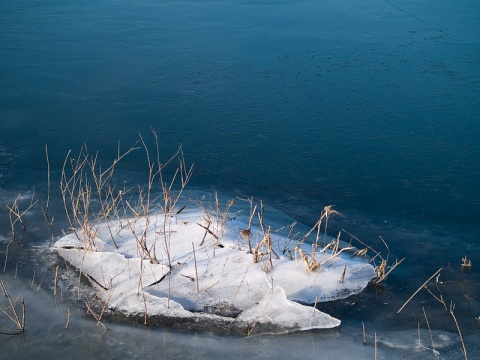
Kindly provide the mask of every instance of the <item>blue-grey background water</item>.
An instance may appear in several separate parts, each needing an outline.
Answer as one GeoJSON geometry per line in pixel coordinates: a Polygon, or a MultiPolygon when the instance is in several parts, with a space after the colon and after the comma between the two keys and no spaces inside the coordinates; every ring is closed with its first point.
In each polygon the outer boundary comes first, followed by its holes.
{"type": "MultiPolygon", "coordinates": [[[[44,358],[57,354],[111,358],[126,356],[178,358],[236,357],[373,358],[373,347],[361,344],[361,321],[370,332],[414,329],[422,319],[421,306],[428,305],[432,315],[442,306],[427,294],[402,318],[395,312],[430,275],[443,266],[449,300],[455,302],[460,324],[472,352],[478,351],[480,327],[479,285],[480,145],[480,4],[470,0],[415,1],[404,0],[320,1],[245,0],[203,1],[56,1],[2,1],[0,8],[0,231],[3,250],[8,242],[10,224],[5,205],[12,204],[19,191],[28,197],[35,189],[36,204],[19,256],[24,256],[13,281],[14,269],[8,265],[2,277],[30,297],[36,298],[37,324],[19,340],[2,340],[0,351],[22,359],[33,352],[44,358]],[[196,164],[191,187],[219,191],[230,196],[254,196],[308,225],[314,225],[323,206],[333,204],[345,217],[330,220],[333,235],[343,227],[363,240],[381,246],[379,235],[388,243],[392,259],[408,257],[393,273],[382,290],[371,288],[349,302],[324,305],[343,320],[343,326],[332,332],[311,332],[278,338],[261,337],[250,340],[111,324],[114,330],[102,335],[83,313],[67,332],[62,317],[43,314],[57,308],[49,290],[32,291],[32,273],[46,267],[33,249],[51,242],[51,235],[40,212],[47,195],[47,165],[44,146],[48,145],[53,185],[56,189],[63,160],[69,150],[76,152],[84,142],[105,161],[114,159],[119,145],[126,151],[138,138],[138,132],[148,135],[151,127],[158,131],[161,154],[170,154],[182,143],[187,162],[196,164]],[[472,260],[472,270],[462,271],[460,265],[464,255],[472,260]]],[[[146,171],[142,153],[125,158],[121,168],[128,177],[142,179],[146,171]]],[[[439,313],[436,328],[456,333],[450,318],[439,313]]],[[[61,203],[50,208],[59,234],[62,223],[61,203]]],[[[383,347],[379,356],[400,358],[400,351],[383,347]]],[[[441,356],[463,358],[458,345],[441,356]]],[[[54,278],[51,269],[44,274],[46,284],[54,278]]],[[[60,200],[53,189],[52,200],[60,200]]]]}

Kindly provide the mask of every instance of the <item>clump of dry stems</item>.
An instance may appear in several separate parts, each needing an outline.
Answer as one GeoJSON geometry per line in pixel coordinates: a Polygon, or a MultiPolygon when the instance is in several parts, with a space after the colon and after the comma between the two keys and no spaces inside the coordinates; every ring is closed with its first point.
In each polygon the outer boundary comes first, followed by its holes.
{"type": "MultiPolygon", "coordinates": [[[[291,260],[294,259],[293,253],[298,253],[307,271],[310,272],[320,269],[326,264],[336,259],[342,252],[354,249],[349,246],[341,248],[340,243],[341,231],[336,238],[327,244],[328,219],[332,215],[342,215],[337,211],[332,209],[332,204],[324,208],[320,215],[319,219],[313,227],[303,236],[295,232],[296,221],[288,227],[289,231],[284,244],[278,244],[278,248],[281,249],[283,254],[288,252],[291,260]],[[302,246],[310,235],[315,232],[315,240],[312,244],[312,251],[307,254],[302,246]],[[327,254],[331,255],[319,262],[316,257],[317,253],[327,254]],[[323,248],[320,243],[323,236],[323,248]]],[[[261,200],[258,212],[257,205],[253,203],[253,197],[245,199],[250,203],[250,211],[248,227],[245,229],[240,229],[240,235],[247,241],[249,248],[249,252],[253,254],[253,260],[255,263],[263,261],[265,262],[263,269],[268,271],[274,266],[273,257],[280,259],[273,246],[273,236],[271,227],[264,226],[264,206],[261,200]],[[263,234],[262,239],[254,247],[252,244],[252,235],[251,226],[256,213],[258,216],[259,226],[263,234]]],[[[340,281],[344,281],[346,268],[340,281]]],[[[281,231],[285,227],[275,231],[281,231]]]]}
{"type": "MultiPolygon", "coordinates": [[[[170,219],[178,210],[177,205],[187,184],[192,176],[193,166],[187,166],[181,145],[172,156],[162,162],[157,133],[152,129],[155,147],[153,153],[140,133],[139,141],[122,153],[119,146],[116,158],[106,167],[102,167],[97,152],[93,155],[89,152],[87,145],[83,145],[76,157],[72,157],[69,150],[64,162],[61,175],[60,188],[65,211],[71,230],[82,244],[85,251],[101,250],[101,246],[109,239],[99,239],[97,235],[101,225],[105,225],[109,232],[111,244],[118,249],[115,238],[119,231],[128,229],[136,241],[138,255],[154,264],[162,263],[172,269],[170,219]],[[125,182],[117,184],[114,175],[119,162],[131,153],[143,149],[148,169],[146,185],[137,189],[127,188],[125,182]],[[170,169],[176,162],[176,169],[170,169]],[[158,187],[160,192],[154,192],[158,187]]],[[[143,293],[142,275],[138,284],[139,293],[143,293]]],[[[144,262],[140,262],[140,273],[143,273],[144,262]]],[[[89,310],[92,315],[97,318],[94,312],[89,310]]],[[[145,309],[145,323],[147,318],[147,313],[145,309]]],[[[101,315],[97,319],[100,324],[101,315]]],[[[81,275],[83,270],[79,269],[81,275]]]]}
{"type": "Polygon", "coordinates": [[[100,244],[97,237],[100,223],[106,223],[109,231],[112,244],[116,247],[115,234],[110,224],[113,220],[120,224],[122,228],[129,228],[136,240],[138,252],[141,257],[148,259],[151,263],[158,264],[157,243],[161,242],[164,253],[161,258],[166,259],[167,265],[171,268],[169,219],[176,210],[177,203],[193,172],[193,166],[187,167],[181,145],[176,153],[164,162],[161,162],[157,133],[152,128],[152,133],[155,140],[155,152],[151,153],[144,138],[139,134],[140,140],[127,150],[122,153],[119,148],[116,159],[104,169],[99,163],[98,154],[91,155],[86,145],[82,147],[78,155],[74,158],[70,157],[71,151],[67,154],[62,171],[60,187],[66,215],[70,225],[70,229],[84,246],[87,251],[95,251],[100,244]],[[147,183],[145,187],[139,187],[135,194],[134,189],[128,189],[122,183],[119,188],[114,180],[114,174],[118,163],[129,154],[140,149],[144,150],[148,168],[147,183]],[[169,179],[165,176],[165,168],[176,160],[178,166],[169,179]],[[149,240],[147,236],[151,229],[155,229],[156,238],[149,240]],[[162,217],[152,216],[153,210],[161,209],[162,217]],[[160,196],[153,194],[155,185],[161,188],[160,196]]]}
{"type": "Polygon", "coordinates": [[[363,242],[353,235],[349,233],[345,230],[342,230],[345,232],[353,239],[363,246],[363,248],[355,252],[354,255],[363,257],[367,255],[369,251],[374,254],[369,261],[369,263],[373,263],[375,267],[376,277],[370,281],[372,285],[378,285],[384,282],[393,270],[405,260],[405,258],[399,259],[401,260],[396,259],[394,263],[389,263],[390,254],[390,250],[385,240],[380,236],[379,237],[381,241],[387,250],[387,254],[384,258],[380,252],[376,250],[371,246],[363,242]],[[379,259],[381,263],[377,264],[377,259],[379,259]]]}
{"type": "Polygon", "coordinates": [[[10,332],[6,332],[0,331],[0,334],[9,335],[16,335],[21,333],[25,331],[25,304],[23,300],[20,301],[22,312],[21,311],[22,316],[20,317],[17,312],[16,305],[18,301],[18,297],[13,300],[10,296],[7,290],[3,281],[0,281],[0,287],[7,301],[8,306],[4,308],[0,308],[0,312],[6,316],[15,326],[16,328],[11,330],[10,332]]]}
{"type": "Polygon", "coordinates": [[[471,260],[467,258],[467,256],[466,255],[463,259],[462,257],[462,269],[464,270],[471,269],[472,265],[472,264],[471,260]]]}
{"type": "Polygon", "coordinates": [[[264,205],[262,200],[260,203],[260,210],[258,211],[258,215],[260,228],[263,234],[262,241],[258,243],[253,250],[253,259],[254,263],[261,261],[263,261],[265,256],[269,262],[262,268],[266,271],[273,269],[272,253],[278,259],[280,259],[278,255],[275,251],[272,246],[271,227],[265,228],[264,221],[264,205]]]}
{"type": "Polygon", "coordinates": [[[247,241],[249,249],[249,253],[252,253],[252,246],[251,242],[252,230],[251,232],[252,222],[256,212],[257,206],[258,205],[253,206],[253,197],[250,197],[246,199],[249,203],[250,207],[249,221],[248,226],[246,229],[241,229],[240,231],[240,235],[247,241]]]}
{"type": "Polygon", "coordinates": [[[230,219],[230,210],[235,203],[235,199],[228,200],[224,208],[222,208],[218,194],[215,190],[214,195],[213,207],[210,201],[208,205],[204,204],[205,197],[203,197],[197,204],[203,209],[204,213],[203,221],[207,224],[205,225],[198,223],[196,224],[205,229],[205,233],[199,246],[203,245],[208,235],[212,236],[214,240],[212,244],[214,249],[217,247],[222,247],[221,240],[225,233],[227,223],[230,219]]]}
{"type": "Polygon", "coordinates": [[[421,285],[409,298],[400,308],[396,313],[400,313],[408,304],[420,291],[424,289],[436,300],[444,307],[446,313],[450,314],[454,322],[461,341],[462,348],[461,351],[464,356],[465,360],[468,360],[468,356],[465,344],[459,323],[454,312],[455,308],[455,304],[451,300],[449,306],[444,298],[441,288],[441,283],[439,280],[443,268],[440,268],[421,285]],[[431,290],[427,285],[435,278],[435,290],[431,290]]]}
{"type": "Polygon", "coordinates": [[[5,272],[7,267],[9,250],[12,245],[13,260],[15,263],[16,259],[16,247],[18,238],[17,235],[17,228],[20,223],[22,230],[22,235],[27,229],[23,220],[23,216],[31,209],[32,209],[37,202],[34,198],[35,193],[33,192],[31,196],[30,202],[23,211],[22,209],[21,211],[19,203],[22,194],[18,194],[11,206],[7,205],[6,206],[9,211],[9,215],[11,234],[11,238],[7,245],[5,253],[5,257],[4,266],[3,272],[5,272]]]}

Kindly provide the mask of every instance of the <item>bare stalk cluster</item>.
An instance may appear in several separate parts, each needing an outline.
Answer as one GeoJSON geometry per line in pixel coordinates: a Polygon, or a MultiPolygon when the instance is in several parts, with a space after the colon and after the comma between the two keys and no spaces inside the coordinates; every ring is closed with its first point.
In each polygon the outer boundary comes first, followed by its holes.
{"type": "Polygon", "coordinates": [[[379,285],[385,281],[393,270],[405,260],[405,257],[400,260],[396,259],[394,263],[389,263],[390,254],[390,250],[385,240],[381,236],[379,237],[381,241],[387,250],[387,254],[384,258],[380,252],[376,250],[371,246],[363,242],[353,235],[349,233],[345,230],[342,230],[346,233],[353,239],[363,246],[363,248],[355,252],[354,255],[363,257],[368,255],[369,251],[374,254],[370,259],[368,263],[373,263],[375,267],[376,277],[371,280],[371,285],[379,285]],[[381,261],[378,265],[376,262],[378,259],[381,261]]]}
{"type": "Polygon", "coordinates": [[[245,229],[241,229],[240,231],[240,235],[247,241],[249,249],[249,253],[252,253],[251,234],[252,236],[251,226],[252,228],[252,222],[256,212],[257,205],[253,206],[253,197],[250,197],[246,199],[249,203],[250,207],[250,211],[248,227],[245,229]]]}
{"type": "MultiPolygon", "coordinates": [[[[317,222],[305,235],[301,236],[295,230],[296,223],[295,222],[288,226],[288,234],[284,244],[278,244],[278,249],[282,249],[284,255],[287,251],[292,261],[294,258],[293,253],[298,253],[307,271],[310,272],[321,269],[324,265],[336,259],[342,252],[350,250],[354,248],[348,246],[341,248],[340,243],[340,232],[336,238],[327,244],[328,219],[332,215],[342,215],[329,205],[323,209],[317,222]],[[301,247],[304,242],[315,232],[315,240],[312,244],[312,251],[308,253],[301,247]],[[326,254],[328,250],[329,255],[321,261],[317,261],[316,254],[319,253],[326,254]],[[322,237],[324,245],[320,250],[320,241],[322,237]]],[[[273,233],[281,231],[287,226],[272,232],[271,226],[265,226],[264,221],[264,205],[261,200],[257,211],[257,204],[254,205],[252,198],[242,199],[248,201],[250,206],[250,213],[248,227],[240,230],[240,235],[248,242],[249,252],[253,254],[253,259],[254,263],[263,261],[265,264],[263,269],[269,271],[273,266],[273,257],[280,259],[273,245],[273,233]],[[252,223],[256,213],[258,217],[258,224],[263,234],[261,241],[257,242],[255,246],[252,243],[252,223]]],[[[344,273],[340,281],[343,282],[346,269],[344,269],[344,273]]]]}
{"type": "Polygon", "coordinates": [[[200,244],[202,247],[208,235],[211,235],[214,240],[212,244],[215,252],[215,247],[224,247],[221,244],[221,240],[225,233],[227,223],[230,219],[230,210],[235,203],[235,199],[230,199],[222,208],[217,192],[215,192],[213,206],[210,203],[208,206],[203,203],[204,197],[198,204],[203,210],[204,213],[203,220],[207,225],[196,223],[206,231],[200,244]]]}
{"type": "MultiPolygon", "coordinates": [[[[87,250],[96,250],[96,234],[98,230],[98,225],[103,221],[108,221],[114,216],[118,218],[122,217],[119,210],[126,191],[117,189],[113,178],[115,167],[119,161],[131,152],[138,149],[135,145],[125,152],[118,155],[111,165],[104,169],[98,163],[98,153],[91,155],[88,150],[87,145],[84,144],[75,158],[71,157],[71,151],[68,152],[63,165],[61,177],[60,186],[65,212],[70,225],[70,229],[87,250]]],[[[112,235],[112,243],[117,246],[112,235]]]]}
{"type": "Polygon", "coordinates": [[[99,162],[98,153],[91,155],[85,144],[74,159],[69,151],[63,164],[60,186],[64,207],[71,230],[86,249],[95,251],[102,243],[97,235],[101,224],[106,224],[112,245],[118,248],[115,238],[120,229],[129,229],[136,240],[139,255],[154,264],[158,264],[157,245],[161,241],[167,263],[171,268],[169,219],[175,211],[183,190],[190,179],[193,171],[193,166],[187,167],[181,146],[167,161],[161,162],[157,133],[152,129],[156,148],[152,154],[143,137],[125,152],[118,151],[117,156],[111,164],[104,168],[99,162]],[[148,170],[147,185],[136,190],[126,187],[125,183],[117,184],[113,178],[118,163],[129,154],[140,149],[144,149],[148,170]],[[166,179],[165,168],[177,160],[177,167],[170,178],[166,179]],[[161,187],[160,195],[154,193],[155,187],[161,187]],[[160,209],[161,217],[153,212],[160,209]],[[156,234],[153,238],[149,238],[150,233],[156,234]],[[111,226],[114,221],[118,226],[111,226]]]}
{"type": "MultiPolygon", "coordinates": [[[[82,245],[84,251],[96,251],[109,244],[117,248],[121,246],[119,233],[126,231],[136,240],[137,255],[153,264],[164,264],[172,269],[171,240],[173,215],[183,210],[176,208],[184,190],[192,175],[193,166],[187,167],[181,145],[171,157],[163,161],[160,156],[159,143],[157,133],[152,129],[154,141],[154,150],[152,151],[140,133],[138,141],[126,151],[121,152],[119,146],[116,158],[106,166],[102,166],[97,153],[93,155],[89,153],[87,146],[83,145],[76,157],[72,157],[70,150],[65,159],[61,176],[60,187],[65,211],[71,230],[82,245]],[[146,184],[137,188],[128,188],[125,181],[119,183],[115,181],[116,170],[120,161],[131,153],[143,149],[148,170],[146,184]],[[99,237],[99,235],[101,229],[105,229],[99,237]]],[[[145,325],[147,322],[147,305],[143,287],[143,275],[145,263],[141,260],[138,290],[144,299],[145,315],[145,325]]],[[[101,319],[108,300],[106,300],[100,313],[96,313],[89,302],[85,302],[88,312],[106,329],[101,319]]],[[[83,271],[79,269],[79,282],[83,271]]],[[[112,291],[112,282],[108,288],[112,291]]],[[[100,285],[104,290],[108,289],[100,285]]]]}
{"type": "Polygon", "coordinates": [[[273,268],[272,253],[278,259],[280,259],[278,255],[275,251],[272,246],[271,227],[266,228],[264,224],[264,205],[262,201],[260,203],[260,210],[258,211],[259,225],[263,235],[262,241],[257,244],[253,250],[253,261],[256,263],[263,260],[265,256],[269,262],[264,266],[264,270],[268,271],[273,268]]]}
{"type": "Polygon", "coordinates": [[[5,255],[4,269],[3,270],[5,273],[8,260],[8,254],[11,245],[13,248],[13,261],[15,262],[16,255],[16,251],[17,231],[18,224],[20,224],[22,229],[22,233],[26,231],[27,229],[23,220],[23,216],[38,202],[34,198],[35,193],[33,192],[29,203],[24,210],[20,209],[19,201],[22,194],[18,194],[11,206],[7,205],[6,206],[9,211],[9,215],[11,234],[11,238],[6,248],[5,255]]]}
{"type": "Polygon", "coordinates": [[[22,311],[22,316],[20,317],[16,309],[16,304],[18,301],[18,297],[13,300],[10,296],[7,290],[3,281],[0,281],[0,287],[8,303],[8,306],[4,308],[0,308],[0,312],[2,313],[15,325],[16,329],[12,332],[4,333],[6,332],[0,332],[1,334],[8,335],[16,335],[21,333],[25,331],[25,304],[23,300],[20,300],[21,307],[22,311]]]}
{"type": "MultiPolygon", "coordinates": [[[[441,283],[439,280],[443,268],[440,268],[421,285],[409,298],[401,307],[396,313],[400,313],[408,304],[420,291],[424,289],[436,300],[444,307],[446,313],[450,314],[454,322],[461,341],[462,346],[461,350],[465,360],[468,360],[468,356],[465,344],[459,324],[454,312],[455,308],[455,304],[451,301],[449,306],[444,298],[441,288],[441,283]],[[428,284],[435,278],[435,290],[429,289],[428,284]]],[[[429,325],[427,319],[427,323],[429,327],[429,325]]]]}

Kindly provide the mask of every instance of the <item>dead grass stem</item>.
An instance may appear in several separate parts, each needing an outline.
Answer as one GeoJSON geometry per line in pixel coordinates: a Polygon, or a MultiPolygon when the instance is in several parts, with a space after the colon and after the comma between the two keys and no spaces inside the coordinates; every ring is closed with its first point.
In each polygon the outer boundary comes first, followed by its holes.
{"type": "Polygon", "coordinates": [[[423,283],[409,298],[402,306],[397,312],[399,314],[405,307],[415,296],[419,291],[427,285],[429,281],[439,274],[443,269],[444,268],[441,268],[438,270],[423,283]]]}
{"type": "Polygon", "coordinates": [[[246,199],[242,199],[240,200],[245,200],[249,202],[250,207],[249,220],[248,227],[245,229],[241,229],[240,232],[241,236],[247,241],[249,249],[249,253],[252,253],[251,237],[252,233],[251,231],[252,223],[254,217],[256,212],[257,205],[253,206],[253,197],[250,197],[246,199]]]}
{"type": "Polygon", "coordinates": [[[426,321],[427,326],[429,330],[429,333],[431,341],[433,351],[434,355],[438,356],[438,353],[435,348],[435,344],[433,339],[433,335],[431,329],[429,321],[424,307],[422,307],[424,316],[426,321]]]}
{"type": "Polygon", "coordinates": [[[91,307],[89,303],[85,300],[84,302],[87,308],[87,310],[97,321],[97,327],[99,323],[104,329],[104,330],[108,330],[107,326],[101,321],[101,316],[95,313],[95,312],[91,307]]]}
{"type": "Polygon", "coordinates": [[[10,335],[16,335],[21,333],[25,331],[25,304],[23,300],[19,300],[22,308],[22,317],[20,318],[15,307],[18,300],[18,296],[14,301],[10,296],[3,281],[0,280],[0,286],[8,302],[8,306],[5,308],[0,308],[0,312],[2,313],[14,323],[16,327],[16,331],[11,333],[0,332],[1,334],[10,335]]]}
{"type": "Polygon", "coordinates": [[[196,257],[195,246],[193,242],[192,241],[193,255],[194,259],[194,263],[196,279],[196,286],[197,294],[199,291],[199,282],[198,275],[197,264],[196,257]]]}
{"type": "Polygon", "coordinates": [[[453,319],[455,323],[461,342],[462,346],[462,352],[464,356],[465,360],[468,360],[468,357],[466,348],[465,344],[460,327],[456,317],[454,313],[455,305],[455,304],[451,302],[450,305],[449,312],[453,319]]]}

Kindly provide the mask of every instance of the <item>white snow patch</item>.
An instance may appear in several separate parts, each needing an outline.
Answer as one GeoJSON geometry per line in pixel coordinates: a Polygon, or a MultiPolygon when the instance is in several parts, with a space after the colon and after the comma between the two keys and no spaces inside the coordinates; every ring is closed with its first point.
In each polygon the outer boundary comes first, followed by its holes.
{"type": "Polygon", "coordinates": [[[286,332],[293,330],[294,331],[315,329],[324,328],[332,328],[341,324],[340,320],[334,318],[316,309],[310,308],[288,300],[285,291],[277,285],[273,290],[268,292],[258,305],[253,306],[243,312],[237,317],[236,322],[245,322],[250,331],[254,331],[256,326],[267,325],[284,328],[286,332]]]}
{"type": "MultiPolygon", "coordinates": [[[[375,275],[374,268],[361,259],[345,252],[331,260],[315,271],[307,271],[299,255],[293,256],[295,246],[300,246],[305,253],[311,253],[313,247],[305,241],[301,245],[287,236],[288,231],[274,231],[282,227],[287,228],[293,220],[270,208],[266,208],[264,223],[272,228],[272,267],[266,255],[259,261],[255,263],[246,241],[240,234],[240,230],[248,228],[249,208],[240,202],[231,208],[228,219],[223,225],[219,218],[210,214],[213,220],[209,226],[205,216],[205,206],[199,206],[197,201],[185,201],[183,211],[166,216],[160,212],[151,214],[149,219],[143,217],[104,222],[96,226],[92,249],[87,250],[80,239],[85,235],[80,231],[62,237],[54,245],[60,256],[87,275],[97,288],[103,301],[108,302],[108,308],[128,316],[143,314],[147,308],[147,317],[156,316],[178,319],[189,318],[200,321],[207,319],[245,325],[247,330],[255,324],[270,325],[290,332],[318,328],[331,328],[339,325],[340,321],[309,306],[300,305],[340,299],[362,291],[375,275]],[[158,265],[149,261],[139,249],[137,238],[146,233],[147,243],[158,261],[158,265]],[[345,277],[340,282],[345,267],[345,277]],[[205,231],[206,226],[212,233],[205,231]]],[[[251,226],[251,243],[253,247],[262,241],[264,234],[256,219],[251,226]]],[[[319,263],[333,256],[327,251],[323,252],[317,251],[315,257],[319,263]]],[[[309,230],[300,226],[298,230],[309,230]]]]}

